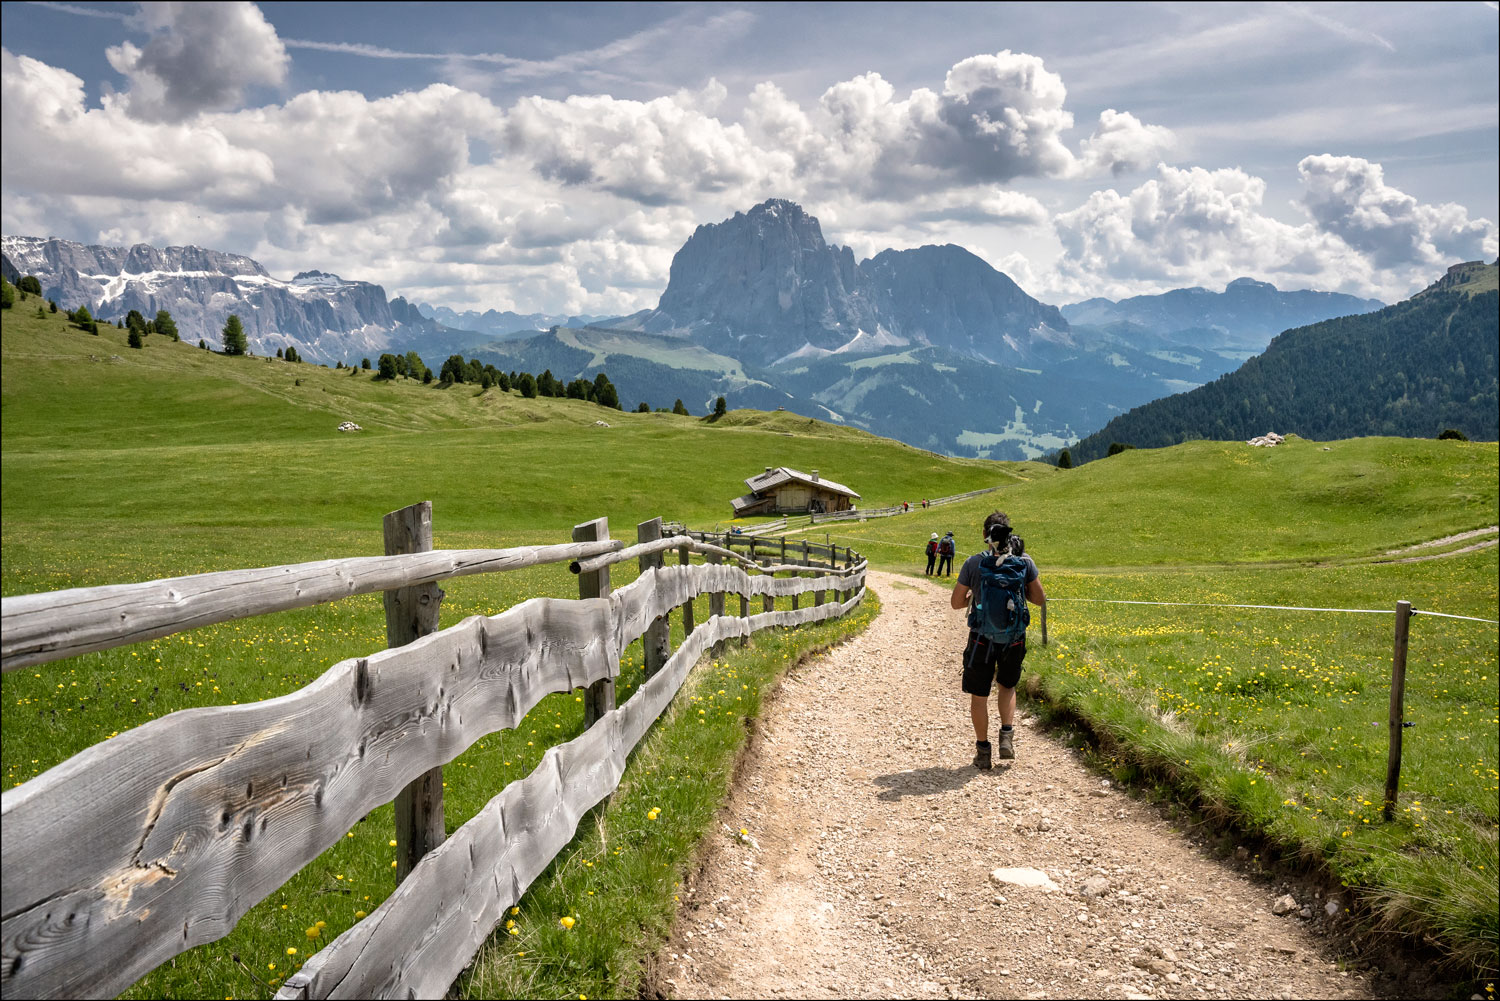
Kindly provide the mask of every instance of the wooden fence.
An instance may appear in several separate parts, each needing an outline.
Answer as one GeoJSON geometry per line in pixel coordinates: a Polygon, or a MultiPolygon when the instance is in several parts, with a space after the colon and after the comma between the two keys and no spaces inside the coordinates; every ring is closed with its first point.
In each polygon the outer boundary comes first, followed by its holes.
{"type": "Polygon", "coordinates": [[[829,543],[819,544],[804,539],[792,540],[782,537],[768,539],[742,532],[704,532],[682,529],[677,532],[677,536],[720,546],[723,550],[762,566],[779,565],[787,569],[816,566],[850,568],[860,557],[850,548],[829,543]]]}
{"type": "Polygon", "coordinates": [[[228,934],[242,915],[342,837],[363,815],[395,799],[400,884],[390,898],[308,960],[277,997],[441,997],[512,904],[574,835],[580,816],[616,789],[630,752],[668,704],[696,661],[715,644],[762,629],[839,618],[863,600],[865,562],[846,550],[842,566],[813,567],[811,551],[799,562],[764,567],[700,538],[660,538],[660,518],[639,525],[635,547],[610,539],[606,518],[575,527],[573,544],[500,550],[430,552],[430,503],[386,516],[386,557],[328,561],[2,599],[5,670],[223,621],[383,590],[391,649],[337,663],[304,689],[264,702],[178,711],[96,745],[0,796],[4,833],[0,893],[0,993],[8,998],[113,996],[174,955],[228,934]],[[444,842],[440,769],[489,732],[514,727],[542,697],[586,688],[584,734],[548,750],[534,772],[506,787],[444,842]],[[438,632],[439,580],[562,561],[579,574],[579,599],[534,598],[492,617],[474,616],[438,632]],[[614,707],[613,684],[624,648],[641,637],[647,680],[623,707],[614,707]],[[638,580],[612,591],[608,567],[627,559],[639,560],[638,580]],[[687,639],[671,653],[667,616],[680,607],[687,639]],[[692,600],[709,593],[711,616],[695,624],[692,600]],[[725,612],[725,595],[740,594],[738,614],[725,612]],[[754,595],[763,596],[763,612],[749,614],[754,595]],[[786,596],[793,608],[773,610],[774,598],[786,596]]]}

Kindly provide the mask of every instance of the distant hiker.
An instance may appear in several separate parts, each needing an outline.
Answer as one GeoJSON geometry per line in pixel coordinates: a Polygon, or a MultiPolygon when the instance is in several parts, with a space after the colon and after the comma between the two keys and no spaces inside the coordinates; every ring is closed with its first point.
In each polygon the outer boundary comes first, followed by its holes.
{"type": "Polygon", "coordinates": [[[931,576],[934,574],[934,569],[936,561],[939,544],[939,536],[935,531],[926,546],[926,554],[927,560],[926,575],[931,576]]]}
{"type": "Polygon", "coordinates": [[[993,682],[999,681],[998,703],[1001,720],[997,752],[1000,759],[1014,759],[1014,720],[1016,692],[1026,651],[1025,631],[1031,617],[1026,603],[1041,605],[1046,600],[1034,561],[1024,554],[1024,542],[1013,535],[1007,515],[995,510],[984,522],[985,551],[965,559],[950,600],[954,609],[969,609],[968,623],[969,633],[963,659],[962,689],[970,695],[971,716],[976,737],[975,768],[992,768],[987,703],[993,682]]]}
{"type": "Polygon", "coordinates": [[[940,560],[938,570],[938,576],[952,576],[952,563],[956,547],[953,534],[950,530],[940,541],[938,545],[938,553],[940,560]]]}

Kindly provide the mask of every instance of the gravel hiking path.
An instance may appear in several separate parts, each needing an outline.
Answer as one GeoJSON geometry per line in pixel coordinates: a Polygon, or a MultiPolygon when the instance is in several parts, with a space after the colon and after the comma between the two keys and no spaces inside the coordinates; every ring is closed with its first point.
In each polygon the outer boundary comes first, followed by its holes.
{"type": "Polygon", "coordinates": [[[653,990],[666,997],[1127,998],[1344,998],[1386,996],[1370,975],[1341,970],[1328,941],[1315,931],[1332,900],[1246,872],[1256,864],[1221,861],[1170,824],[1161,812],[1114,789],[1022,711],[1013,762],[982,773],[972,767],[973,738],[957,668],[965,634],[961,614],[947,606],[952,585],[871,572],[884,609],[866,632],[789,672],[753,736],[719,829],[704,850],[702,868],[684,889],[675,930],[653,965],[653,990]],[[1030,870],[1053,886],[1025,886],[995,881],[999,869],[1030,870]]]}

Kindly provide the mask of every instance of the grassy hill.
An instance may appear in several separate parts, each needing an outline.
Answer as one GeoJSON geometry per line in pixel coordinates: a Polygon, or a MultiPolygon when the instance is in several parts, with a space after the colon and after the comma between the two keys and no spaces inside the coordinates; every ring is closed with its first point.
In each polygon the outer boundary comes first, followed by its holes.
{"type": "Polygon", "coordinates": [[[67,326],[60,314],[40,318],[19,307],[5,320],[3,372],[5,563],[13,568],[38,550],[53,560],[68,538],[111,524],[150,523],[153,539],[256,530],[266,560],[320,557],[376,545],[381,514],[415,500],[432,499],[439,546],[564,539],[571,524],[607,514],[621,532],[656,514],[704,525],[729,520],[729,499],[744,493],[743,479],[771,464],[815,469],[858,490],[867,506],[969,490],[1007,480],[1009,464],[947,458],[865,433],[787,414],[731,415],[716,423],[666,414],[624,413],[566,399],[523,400],[518,394],[458,385],[446,388],[263,358],[229,358],[151,336],[144,351],[125,348],[124,332],[104,327],[97,338],[67,326]],[[336,543],[262,532],[265,527],[352,534],[336,543]],[[363,433],[337,432],[342,420],[362,425],[363,433]]]}
{"type": "MultiPolygon", "coordinates": [[[[25,306],[6,311],[0,331],[0,589],[11,594],[380,551],[380,516],[396,507],[431,498],[439,548],[562,541],[573,523],[606,514],[618,538],[657,513],[705,528],[724,521],[744,478],[771,464],[815,469],[860,491],[864,508],[1006,484],[999,493],[898,517],[814,528],[867,553],[877,567],[920,573],[920,548],[930,531],[956,531],[962,552],[977,549],[979,523],[994,506],[1008,511],[1044,570],[1053,643],[1027,657],[1034,696],[1090,725],[1108,750],[1100,765],[1127,779],[1143,775],[1282,850],[1317,859],[1362,891],[1370,913],[1397,931],[1430,936],[1466,971],[1496,967],[1497,668],[1493,626],[1419,615],[1413,627],[1403,811],[1395,824],[1367,823],[1384,777],[1380,740],[1390,656],[1390,617],[1217,608],[1237,604],[1389,609],[1403,597],[1425,610],[1497,618],[1495,547],[1415,564],[1392,563],[1389,551],[1496,524],[1500,473],[1495,443],[1373,438],[1318,443],[1295,438],[1272,450],[1215,441],[1128,452],[1066,472],[1041,464],[956,460],[787,412],[733,411],[719,421],[605,410],[588,403],[430,386],[259,358],[227,358],[153,336],[138,352],[113,328],[93,337],[25,306]],[[346,419],[367,430],[338,433],[346,419]]],[[[380,598],[373,596],[230,624],[3,676],[6,733],[0,766],[13,786],[96,741],[176,709],[271,697],[305,685],[335,661],[385,645],[380,598]]],[[[331,938],[390,892],[387,807],[247,917],[228,940],[193,951],[138,984],[131,996],[201,996],[262,990],[228,960],[235,953],[275,962],[322,919],[331,938]]],[[[581,725],[573,702],[557,695],[527,717],[544,735],[515,731],[478,744],[446,772],[452,827],[581,725]]],[[[657,897],[634,952],[580,959],[521,943],[543,993],[631,994],[641,952],[670,915],[671,877],[691,854],[690,837],[676,855],[640,854],[657,897]]],[[[576,582],[562,567],[446,582],[443,626],[541,594],[576,595],[576,582]]],[[[767,679],[796,646],[752,645],[760,667],[715,662],[712,675],[767,679]]],[[[678,779],[723,784],[724,769],[663,764],[678,779]]],[[[655,778],[642,778],[638,796],[688,808],[655,778]]],[[[572,866],[537,899],[565,899],[572,866]]],[[[621,693],[639,681],[639,659],[627,662],[621,693]]],[[[1450,554],[1474,539],[1412,551],[1450,554]]]]}

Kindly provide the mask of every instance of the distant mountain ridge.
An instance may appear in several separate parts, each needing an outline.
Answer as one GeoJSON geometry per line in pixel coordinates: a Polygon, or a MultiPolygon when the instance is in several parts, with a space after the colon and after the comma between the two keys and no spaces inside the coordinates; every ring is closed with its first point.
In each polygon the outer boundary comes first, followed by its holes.
{"type": "Polygon", "coordinates": [[[1343,312],[1370,302],[1326,293],[1282,291],[1242,278],[1220,294],[1197,288],[1121,301],[1093,300],[1060,309],[1037,300],[977,255],[952,244],[885,250],[863,261],[825,239],[817,219],[792,202],[773,198],[720,222],[700,225],[673,257],[668,282],[655,308],[616,318],[452,309],[388,298],[381,286],[310,269],[282,282],[249,257],[189,247],[99,247],[49,239],[5,236],[0,260],[8,277],[35,273],[49,296],[68,309],[85,302],[102,320],[117,320],[130,310],[171,310],[184,337],[217,345],[226,316],[239,313],[256,354],[294,345],[308,361],[352,361],[384,351],[418,350],[433,368],[451,353],[490,359],[506,368],[590,378],[605,367],[626,403],[666,406],[679,397],[699,413],[722,394],[732,407],[778,408],[847,423],[939,452],[1000,458],[1035,457],[1076,439],[1140,404],[1203,384],[1236,367],[1276,309],[1343,312]]]}
{"type": "MultiPolygon", "coordinates": [[[[1244,344],[1261,336],[1267,300],[1343,313],[1365,301],[1319,293],[1281,293],[1265,283],[1241,281],[1223,295],[1203,291],[1197,311],[1168,312],[1168,331],[1117,318],[1105,327],[1070,323],[1062,310],[1040,302],[978,256],[954,244],[885,251],[859,262],[849,249],[826,242],[817,219],[792,202],[773,198],[720,222],[700,225],[673,257],[668,282],[656,308],[582,327],[569,326],[484,347],[505,367],[547,368],[570,378],[604,365],[624,398],[659,405],[680,396],[695,413],[723,394],[731,406],[774,407],[851,424],[940,452],[1004,458],[1033,457],[1066,444],[1139,404],[1202,384],[1235,367],[1245,355],[1201,342],[1244,344]],[[1205,336],[1176,328],[1176,321],[1220,324],[1205,336]],[[1225,302],[1250,318],[1241,324],[1225,302]]],[[[1095,310],[1115,305],[1096,299],[1095,310]]]]}
{"type": "Polygon", "coordinates": [[[265,355],[291,345],[309,362],[358,361],[360,357],[421,343],[434,346],[467,343],[480,335],[451,330],[424,316],[401,296],[389,300],[382,286],[314,270],[303,271],[287,282],[273,277],[253,258],[191,246],[156,248],[146,244],[123,247],[88,245],[52,238],[6,236],[0,239],[0,264],[9,281],[27,273],[40,279],[44,296],[69,309],[85,304],[99,320],[122,320],[132,308],[151,318],[161,308],[171,312],[184,339],[220,346],[222,329],[230,314],[239,314],[252,352],[265,355]]]}
{"type": "Polygon", "coordinates": [[[1338,316],[1365,313],[1384,308],[1385,302],[1342,294],[1307,290],[1283,291],[1268,283],[1244,277],[1229,282],[1222,294],[1198,287],[1171,290],[1162,294],[1136,296],[1116,301],[1096,298],[1063,306],[1060,311],[1071,323],[1106,328],[1124,324],[1166,339],[1201,348],[1259,352],[1281,331],[1338,316]]]}
{"type": "Polygon", "coordinates": [[[1454,266],[1442,279],[1407,300],[1374,312],[1326,320],[1279,334],[1262,354],[1208,385],[1142,405],[1115,419],[1071,448],[1075,463],[1104,457],[1113,441],[1141,447],[1160,447],[1194,439],[1242,440],[1271,431],[1321,440],[1377,435],[1432,438],[1446,428],[1456,428],[1471,437],[1494,441],[1500,432],[1500,263],[1471,262],[1454,266]]]}
{"type": "Polygon", "coordinates": [[[534,332],[554,326],[581,327],[607,320],[606,315],[570,315],[537,313],[521,314],[509,311],[486,310],[482,313],[474,310],[459,312],[445,306],[434,306],[424,302],[415,306],[423,316],[451,328],[475,331],[495,337],[534,332]]]}

